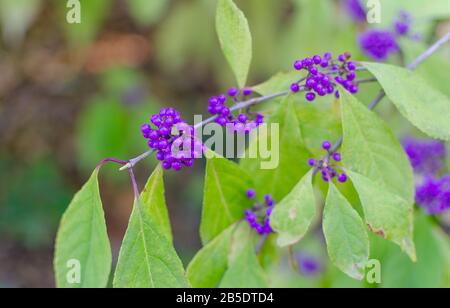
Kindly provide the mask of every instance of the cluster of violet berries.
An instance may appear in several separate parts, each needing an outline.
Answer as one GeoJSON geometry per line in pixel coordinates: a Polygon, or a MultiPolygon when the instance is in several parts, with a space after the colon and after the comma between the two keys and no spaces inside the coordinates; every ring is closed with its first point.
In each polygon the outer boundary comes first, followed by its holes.
{"type": "Polygon", "coordinates": [[[342,168],[337,164],[342,160],[340,152],[331,152],[332,146],[331,142],[327,141],[323,141],[322,148],[328,153],[327,158],[319,160],[312,158],[308,159],[308,164],[312,167],[316,168],[320,171],[322,175],[322,179],[326,182],[328,182],[337,177],[338,182],[343,183],[347,182],[348,178],[346,174],[342,170],[342,168]]]}
{"type": "Polygon", "coordinates": [[[400,47],[398,41],[398,37],[410,36],[412,39],[416,39],[418,35],[410,35],[412,22],[411,16],[408,12],[402,11],[394,21],[393,24],[392,29],[371,29],[366,31],[359,36],[358,40],[360,47],[364,54],[378,61],[385,61],[390,55],[400,52],[400,47]]]}
{"type": "Polygon", "coordinates": [[[151,116],[150,121],[153,125],[145,123],[141,127],[141,131],[144,138],[148,139],[148,146],[156,151],[156,158],[162,162],[162,167],[167,170],[171,169],[178,171],[185,167],[192,167],[195,158],[201,157],[204,147],[201,141],[195,138],[194,128],[182,120],[180,113],[173,108],[162,108],[159,113],[151,116]]]}
{"type": "Polygon", "coordinates": [[[336,98],[339,98],[339,91],[336,89],[338,84],[343,86],[347,91],[353,94],[359,91],[358,85],[355,81],[356,77],[356,71],[357,67],[355,63],[351,61],[351,54],[347,52],[339,55],[335,60],[330,52],[326,52],[322,57],[319,55],[315,55],[311,58],[308,57],[294,62],[294,68],[299,71],[305,70],[309,73],[306,78],[301,80],[306,82],[303,85],[298,82],[292,84],[290,89],[294,94],[303,90],[307,92],[305,95],[306,100],[311,102],[315,100],[317,96],[324,96],[335,93],[336,98]]]}
{"type": "Polygon", "coordinates": [[[243,134],[247,134],[259,126],[264,123],[264,117],[262,114],[249,112],[243,113],[239,113],[236,117],[232,112],[231,108],[227,104],[229,100],[232,100],[234,104],[238,103],[240,97],[245,98],[250,96],[253,92],[251,88],[245,88],[241,90],[234,88],[230,88],[227,94],[229,95],[222,94],[218,96],[214,96],[209,99],[208,112],[212,115],[217,116],[215,122],[220,125],[228,128],[233,132],[243,134]]]}
{"type": "Polygon", "coordinates": [[[428,214],[433,215],[441,214],[450,209],[450,174],[443,174],[447,151],[444,143],[434,140],[418,139],[408,138],[403,141],[403,146],[414,170],[416,177],[416,203],[425,210],[428,214]]]}
{"type": "MultiPolygon", "coordinates": [[[[264,203],[256,202],[251,209],[247,209],[245,212],[245,218],[251,228],[255,230],[260,235],[273,233],[273,231],[270,225],[270,217],[275,203],[271,195],[267,194],[264,198],[264,203]]],[[[248,189],[246,195],[247,193],[247,198],[252,199],[256,198],[256,192],[252,189],[248,189]]]]}

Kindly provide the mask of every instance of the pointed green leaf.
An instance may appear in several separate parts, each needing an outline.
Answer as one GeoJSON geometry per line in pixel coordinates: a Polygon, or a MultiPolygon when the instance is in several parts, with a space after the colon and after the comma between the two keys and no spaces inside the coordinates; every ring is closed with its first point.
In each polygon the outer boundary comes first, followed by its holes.
{"type": "Polygon", "coordinates": [[[254,241],[253,242],[254,231],[249,228],[247,224],[241,224],[233,235],[233,243],[236,245],[232,245],[229,257],[229,263],[228,270],[226,271],[220,284],[220,288],[264,288],[268,287],[267,278],[260,264],[256,255],[254,241]]]}
{"type": "Polygon", "coordinates": [[[281,246],[291,245],[303,238],[316,214],[316,205],[313,186],[312,183],[312,170],[306,174],[288,195],[279,203],[275,207],[271,217],[271,226],[278,234],[278,244],[281,246]]]}
{"type": "Polygon", "coordinates": [[[450,99],[430,85],[427,81],[418,74],[399,67],[385,64],[373,63],[363,63],[378,80],[389,98],[396,106],[402,115],[423,132],[431,137],[446,140],[450,140],[450,99]]]}
{"type": "Polygon", "coordinates": [[[56,283],[58,287],[73,288],[102,288],[106,287],[110,275],[112,259],[110,244],[107,233],[105,219],[99,192],[98,177],[98,170],[96,169],[93,173],[88,181],[74,197],[62,218],[59,229],[56,241],[54,265],[56,277],[56,283]],[[74,264],[80,265],[80,283],[72,283],[70,272],[74,264]]]}
{"type": "Polygon", "coordinates": [[[157,206],[162,207],[166,207],[163,203],[163,188],[161,171],[158,167],[152,175],[149,181],[149,190],[145,192],[141,198],[135,202],[128,226],[121,248],[113,283],[115,288],[140,288],[187,287],[188,285],[182,264],[167,234],[168,230],[158,211],[152,208],[157,206]],[[159,201],[161,204],[157,205],[159,201]]]}
{"type": "Polygon", "coordinates": [[[280,104],[276,113],[268,121],[268,131],[269,137],[262,135],[251,143],[249,151],[259,152],[252,150],[261,147],[260,139],[267,143],[271,149],[271,156],[269,159],[257,158],[249,158],[249,155],[242,159],[240,163],[242,167],[254,176],[258,191],[272,194],[276,201],[282,200],[293,188],[299,181],[310,169],[306,162],[311,155],[305,146],[300,129],[299,120],[292,102],[292,98],[288,96],[280,104]],[[278,125],[278,135],[271,135],[272,125],[278,125]]]}
{"type": "Polygon", "coordinates": [[[243,13],[235,4],[232,0],[219,0],[218,2],[216,20],[216,27],[219,39],[223,52],[233,71],[236,77],[239,87],[242,88],[246,85],[249,69],[252,57],[252,38],[247,20],[243,13]]]}
{"type": "Polygon", "coordinates": [[[161,228],[161,230],[167,237],[172,242],[172,233],[168,211],[166,205],[164,190],[163,171],[161,165],[158,165],[149,179],[144,189],[141,194],[141,199],[143,204],[149,206],[150,215],[161,228]]]}
{"type": "Polygon", "coordinates": [[[233,232],[236,226],[232,225],[225,230],[206,245],[198,252],[190,263],[187,269],[187,276],[190,283],[194,288],[213,288],[218,286],[222,278],[228,267],[228,255],[230,250],[231,238],[233,232]]]}
{"type": "Polygon", "coordinates": [[[390,129],[374,112],[370,111],[353,96],[344,90],[341,90],[341,109],[344,141],[342,151],[343,161],[346,168],[359,173],[367,177],[384,189],[388,190],[402,198],[408,203],[412,204],[414,201],[414,184],[412,168],[406,155],[399,142],[390,129]]]}
{"type": "Polygon", "coordinates": [[[235,163],[217,155],[207,160],[203,201],[202,218],[200,228],[200,234],[203,244],[206,244],[228,227],[240,219],[244,217],[244,211],[249,205],[246,196],[246,190],[253,187],[253,183],[249,175],[235,163]]]}
{"type": "Polygon", "coordinates": [[[371,231],[397,244],[409,255],[412,260],[416,260],[414,244],[412,239],[413,235],[413,206],[400,197],[388,191],[378,183],[362,175],[355,172],[347,171],[359,195],[364,212],[365,220],[371,231]]]}
{"type": "Polygon", "coordinates": [[[346,199],[337,189],[332,182],[330,185],[323,216],[323,230],[326,240],[328,252],[331,260],[338,268],[351,277],[360,280],[364,278],[364,271],[369,255],[369,241],[365,226],[361,218],[346,199]]]}

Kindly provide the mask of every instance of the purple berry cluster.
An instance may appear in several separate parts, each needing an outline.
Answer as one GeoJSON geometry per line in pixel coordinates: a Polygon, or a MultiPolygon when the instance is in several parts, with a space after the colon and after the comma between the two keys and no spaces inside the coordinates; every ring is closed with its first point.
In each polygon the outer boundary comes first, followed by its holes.
{"type": "Polygon", "coordinates": [[[218,96],[214,96],[209,99],[208,112],[212,115],[217,116],[215,120],[216,123],[224,127],[226,126],[232,132],[243,134],[247,134],[259,126],[264,123],[264,116],[259,113],[248,112],[244,113],[240,113],[236,116],[232,113],[232,109],[227,104],[229,100],[232,100],[234,104],[238,103],[240,98],[245,98],[249,96],[253,93],[252,89],[246,88],[240,90],[236,88],[230,88],[227,94],[229,95],[222,94],[218,96]]]}
{"type": "Polygon", "coordinates": [[[180,113],[173,108],[162,108],[159,113],[151,116],[150,121],[153,124],[142,124],[141,129],[144,138],[148,139],[148,146],[156,151],[156,158],[162,162],[163,168],[167,170],[171,169],[178,171],[185,167],[190,167],[194,164],[194,159],[202,156],[204,147],[201,141],[195,139],[194,128],[182,120],[180,113]]]}
{"type": "Polygon", "coordinates": [[[432,176],[426,176],[420,184],[416,188],[416,201],[419,206],[425,209],[426,212],[431,215],[436,215],[441,214],[450,209],[450,175],[447,175],[439,179],[432,176]]]}
{"type": "Polygon", "coordinates": [[[433,215],[441,214],[450,209],[450,174],[440,176],[444,170],[447,151],[444,143],[434,140],[408,138],[403,141],[404,149],[410,161],[416,175],[417,182],[416,191],[416,201],[417,205],[423,208],[428,214],[433,215]]]}
{"type": "MultiPolygon", "coordinates": [[[[400,52],[400,47],[398,41],[397,42],[398,37],[407,36],[409,35],[411,31],[412,19],[410,14],[405,11],[401,11],[396,19],[394,20],[392,29],[376,29],[368,30],[359,36],[359,44],[363,53],[375,60],[380,61],[385,61],[390,55],[400,52]]],[[[417,35],[411,35],[411,38],[416,39],[417,35]]]]}
{"type": "Polygon", "coordinates": [[[339,98],[339,91],[336,89],[338,84],[343,86],[348,91],[353,94],[358,92],[359,88],[355,81],[356,77],[356,71],[357,67],[355,63],[351,61],[351,54],[347,52],[339,55],[335,60],[330,52],[326,52],[323,56],[315,55],[311,58],[308,57],[304,59],[295,61],[293,67],[299,71],[304,70],[308,73],[306,78],[301,80],[304,81],[304,85],[297,82],[292,84],[290,90],[294,93],[302,91],[306,91],[305,97],[307,101],[311,102],[315,100],[317,96],[325,96],[334,93],[337,98],[339,98]]]}
{"type": "Polygon", "coordinates": [[[331,152],[332,146],[331,142],[327,141],[323,141],[322,147],[328,154],[325,159],[317,160],[311,157],[308,161],[308,164],[312,167],[316,168],[320,171],[322,175],[322,179],[326,182],[328,182],[337,177],[338,182],[343,183],[347,182],[348,178],[346,174],[343,172],[342,167],[337,164],[342,160],[340,152],[331,152]]]}
{"type": "Polygon", "coordinates": [[[369,30],[363,33],[359,37],[359,43],[360,47],[364,53],[369,57],[374,59],[378,61],[383,61],[387,59],[390,55],[399,52],[399,47],[395,35],[391,31],[385,30],[377,30],[369,30]]]}
{"type": "MultiPolygon", "coordinates": [[[[249,223],[250,227],[256,231],[260,235],[273,233],[273,231],[270,225],[270,217],[275,203],[271,195],[267,194],[264,198],[264,203],[256,202],[251,209],[247,209],[245,212],[245,220],[249,223]]],[[[255,199],[257,193],[252,189],[247,190],[247,197],[250,199],[255,199]]]]}
{"type": "Polygon", "coordinates": [[[408,138],[403,141],[403,146],[406,153],[416,174],[427,175],[431,174],[435,174],[443,169],[447,152],[446,148],[444,143],[436,140],[408,138]]]}

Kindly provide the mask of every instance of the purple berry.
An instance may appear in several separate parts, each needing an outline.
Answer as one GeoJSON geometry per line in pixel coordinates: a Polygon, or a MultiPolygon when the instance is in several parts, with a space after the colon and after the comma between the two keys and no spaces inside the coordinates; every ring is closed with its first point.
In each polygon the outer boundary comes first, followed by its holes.
{"type": "Polygon", "coordinates": [[[247,115],[245,114],[239,114],[238,119],[238,121],[242,123],[246,123],[248,118],[247,119],[247,115]]]}
{"type": "Polygon", "coordinates": [[[333,152],[333,158],[336,162],[340,162],[341,160],[341,154],[339,152],[335,152],[334,154],[333,152]]]}
{"type": "Polygon", "coordinates": [[[356,70],[356,64],[353,62],[349,62],[348,61],[347,66],[350,71],[352,71],[356,70]]]}
{"type": "Polygon", "coordinates": [[[303,66],[302,61],[300,60],[298,60],[294,62],[294,68],[297,70],[302,70],[303,66]]]}
{"type": "Polygon", "coordinates": [[[290,88],[293,93],[296,93],[300,91],[300,87],[298,83],[293,83],[290,88]]]}
{"type": "Polygon", "coordinates": [[[317,67],[313,66],[312,65],[309,69],[309,71],[312,75],[316,75],[318,74],[318,70],[317,67]]]}
{"type": "Polygon", "coordinates": [[[233,87],[234,88],[230,88],[228,91],[228,95],[231,97],[236,97],[238,95],[239,91],[238,89],[233,87]]]}
{"type": "Polygon", "coordinates": [[[315,100],[316,96],[315,93],[311,92],[307,92],[309,93],[306,93],[305,97],[307,101],[311,102],[315,100]]]}
{"type": "Polygon", "coordinates": [[[319,64],[322,62],[322,58],[318,55],[315,55],[313,58],[313,62],[318,65],[319,64]]]}
{"type": "Polygon", "coordinates": [[[322,145],[322,148],[327,151],[330,150],[330,149],[332,146],[331,142],[327,141],[324,141],[322,145]]]}
{"type": "Polygon", "coordinates": [[[346,174],[343,173],[338,176],[338,180],[340,183],[344,183],[347,182],[348,178],[346,174]]]}
{"type": "Polygon", "coordinates": [[[251,199],[255,197],[256,195],[256,193],[254,189],[248,189],[246,193],[247,197],[247,198],[251,199]]]}
{"type": "Polygon", "coordinates": [[[308,161],[308,165],[312,167],[314,167],[316,163],[316,160],[314,158],[310,158],[308,161]]]}
{"type": "Polygon", "coordinates": [[[248,96],[252,94],[253,92],[254,91],[250,88],[244,88],[243,90],[243,94],[244,96],[248,96]]]}

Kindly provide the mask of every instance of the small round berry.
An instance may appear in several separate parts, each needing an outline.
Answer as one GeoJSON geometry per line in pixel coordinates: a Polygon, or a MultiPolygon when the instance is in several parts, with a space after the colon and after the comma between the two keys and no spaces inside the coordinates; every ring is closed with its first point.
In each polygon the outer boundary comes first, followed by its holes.
{"type": "Polygon", "coordinates": [[[334,152],[332,158],[333,156],[333,160],[337,161],[335,162],[340,162],[342,158],[341,159],[341,154],[338,152],[334,152]]]}
{"type": "Polygon", "coordinates": [[[166,114],[167,108],[164,108],[160,110],[159,114],[161,117],[166,116],[166,114]]]}
{"type": "Polygon", "coordinates": [[[338,57],[338,60],[341,62],[345,62],[346,60],[345,55],[344,54],[340,54],[338,57]]]}
{"type": "Polygon", "coordinates": [[[173,162],[171,167],[176,171],[180,171],[182,168],[182,164],[179,162],[173,162]]]}
{"type": "Polygon", "coordinates": [[[303,61],[303,66],[308,67],[312,66],[313,64],[313,63],[312,59],[309,58],[305,58],[303,61]]]}
{"type": "Polygon", "coordinates": [[[165,159],[165,155],[164,152],[160,151],[158,151],[155,156],[156,156],[157,160],[162,161],[165,159]]]}
{"type": "Polygon", "coordinates": [[[346,174],[343,173],[338,176],[338,180],[340,183],[344,183],[347,182],[348,178],[346,174]]]}
{"type": "Polygon", "coordinates": [[[307,92],[309,93],[306,93],[305,97],[307,101],[311,102],[315,100],[316,96],[315,93],[311,92],[307,92]]]}
{"type": "Polygon", "coordinates": [[[169,135],[171,131],[170,130],[168,127],[162,126],[164,127],[162,127],[159,129],[159,133],[163,136],[165,136],[169,135]]]}
{"type": "Polygon", "coordinates": [[[270,217],[273,211],[273,207],[268,207],[266,210],[266,215],[270,217]]]}
{"type": "Polygon", "coordinates": [[[353,86],[352,84],[349,88],[350,93],[354,94],[358,92],[359,89],[358,86],[353,84],[353,86]]]}
{"type": "Polygon", "coordinates": [[[340,94],[339,91],[336,91],[335,93],[335,97],[339,99],[340,98],[340,94]]]}
{"type": "Polygon", "coordinates": [[[159,138],[159,134],[158,130],[152,130],[149,134],[149,139],[153,140],[157,140],[159,138]]]}
{"type": "Polygon", "coordinates": [[[255,123],[258,125],[260,125],[264,123],[264,115],[260,114],[257,114],[255,118],[255,123]]]}
{"type": "Polygon", "coordinates": [[[256,193],[254,189],[248,189],[246,193],[247,197],[247,198],[252,199],[256,196],[256,193]]]}
{"type": "Polygon", "coordinates": [[[309,71],[312,75],[316,75],[318,74],[318,70],[317,67],[313,66],[312,65],[309,69],[309,71]]]}
{"type": "Polygon", "coordinates": [[[317,84],[314,88],[314,90],[318,93],[322,91],[323,90],[323,86],[321,84],[317,84]]]}
{"type": "Polygon", "coordinates": [[[158,115],[154,115],[151,117],[151,121],[155,126],[159,127],[162,123],[162,122],[159,116],[158,115]]]}
{"type": "Polygon", "coordinates": [[[218,98],[214,96],[215,97],[211,97],[209,100],[209,104],[211,105],[215,105],[219,102],[218,98]]]}
{"type": "Polygon", "coordinates": [[[274,201],[272,196],[270,194],[266,194],[268,195],[265,195],[264,200],[265,198],[265,202],[267,206],[272,206],[274,205],[274,201]]]}
{"type": "Polygon", "coordinates": [[[163,169],[167,170],[171,169],[172,165],[170,162],[166,161],[165,160],[162,164],[163,169]]]}
{"type": "Polygon", "coordinates": [[[332,147],[332,145],[330,141],[324,141],[322,145],[322,148],[327,151],[332,147]]]}
{"type": "Polygon", "coordinates": [[[306,86],[310,89],[312,89],[317,85],[317,81],[313,78],[308,78],[306,82],[306,86]]]}
{"type": "Polygon", "coordinates": [[[331,52],[327,52],[324,54],[324,58],[327,60],[331,60],[332,58],[332,53],[331,52]]]}
{"type": "Polygon", "coordinates": [[[298,83],[293,83],[290,88],[293,93],[296,93],[300,91],[300,87],[298,83]]]}
{"type": "Polygon", "coordinates": [[[325,75],[322,79],[321,82],[322,85],[324,86],[328,86],[330,83],[331,82],[330,77],[325,75]]]}
{"type": "Polygon", "coordinates": [[[253,92],[254,91],[250,88],[244,88],[243,90],[243,94],[244,96],[248,96],[252,94],[253,92]]]}
{"type": "Polygon", "coordinates": [[[313,62],[318,65],[319,64],[322,62],[322,58],[318,55],[315,55],[313,58],[313,62]]]}
{"type": "Polygon", "coordinates": [[[310,158],[308,161],[308,165],[312,167],[314,167],[316,164],[316,160],[314,158],[310,158]]]}
{"type": "Polygon", "coordinates": [[[216,118],[215,122],[220,125],[223,126],[225,126],[227,123],[228,122],[226,118],[221,116],[217,118],[216,118]]]}
{"type": "Polygon", "coordinates": [[[298,60],[294,62],[294,68],[297,70],[301,70],[303,69],[303,65],[301,60],[298,60]]]}
{"type": "Polygon", "coordinates": [[[228,94],[230,97],[234,97],[238,95],[239,91],[237,88],[233,87],[228,90],[228,94]]]}
{"type": "Polygon", "coordinates": [[[225,106],[221,109],[221,112],[220,112],[222,116],[226,117],[226,116],[230,115],[231,112],[229,108],[225,106]]]}
{"type": "Polygon", "coordinates": [[[332,94],[334,91],[334,87],[331,83],[327,88],[327,92],[328,94],[332,94]]]}
{"type": "Polygon", "coordinates": [[[141,130],[142,134],[147,135],[151,132],[151,126],[148,124],[144,124],[141,126],[141,130]]]}
{"type": "Polygon", "coordinates": [[[329,62],[328,61],[324,59],[320,64],[321,67],[323,68],[327,68],[329,66],[329,62]]]}
{"type": "Polygon", "coordinates": [[[341,84],[345,83],[344,82],[344,80],[341,76],[337,76],[333,79],[335,79],[336,83],[341,84]]]}
{"type": "Polygon", "coordinates": [[[176,115],[176,113],[175,109],[171,108],[167,108],[166,111],[166,116],[172,117],[176,115]]]}
{"type": "Polygon", "coordinates": [[[356,64],[353,62],[349,62],[348,61],[347,66],[350,71],[352,71],[356,70],[356,64]]]}
{"type": "Polygon", "coordinates": [[[238,119],[238,121],[242,123],[246,123],[248,118],[247,119],[247,115],[245,114],[239,114],[238,119]]]}
{"type": "Polygon", "coordinates": [[[346,77],[347,77],[347,80],[352,81],[356,78],[356,75],[354,71],[352,71],[348,73],[346,77]]]}
{"type": "Polygon", "coordinates": [[[164,121],[164,125],[169,126],[169,127],[173,125],[174,123],[173,118],[171,117],[167,117],[164,121]]]}
{"type": "Polygon", "coordinates": [[[218,96],[218,101],[223,104],[224,103],[227,101],[227,96],[224,94],[222,94],[218,96]]]}

